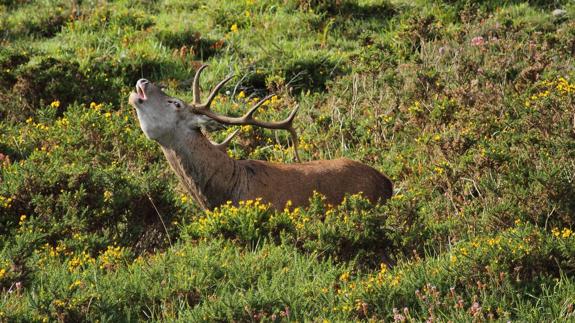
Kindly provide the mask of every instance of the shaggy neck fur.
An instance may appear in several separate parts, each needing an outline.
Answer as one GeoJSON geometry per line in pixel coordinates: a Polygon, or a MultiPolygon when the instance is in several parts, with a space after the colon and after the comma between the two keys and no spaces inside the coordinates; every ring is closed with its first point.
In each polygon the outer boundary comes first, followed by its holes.
{"type": "Polygon", "coordinates": [[[160,146],[171,167],[182,182],[189,193],[199,203],[202,208],[212,209],[229,201],[236,202],[238,195],[243,183],[242,179],[245,174],[241,166],[224,152],[212,145],[206,137],[197,130],[176,131],[176,136],[172,139],[170,144],[160,146]]]}

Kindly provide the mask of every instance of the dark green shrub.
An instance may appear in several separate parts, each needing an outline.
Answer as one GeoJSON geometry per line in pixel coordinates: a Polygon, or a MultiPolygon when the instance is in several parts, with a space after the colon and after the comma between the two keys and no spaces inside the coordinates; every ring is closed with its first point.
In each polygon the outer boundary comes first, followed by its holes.
{"type": "Polygon", "coordinates": [[[23,48],[4,47],[0,49],[0,87],[3,93],[10,91],[13,86],[16,82],[16,72],[20,66],[27,63],[30,59],[31,53],[26,52],[23,48]]]}
{"type": "Polygon", "coordinates": [[[102,76],[86,74],[80,70],[77,63],[64,62],[53,57],[40,57],[39,59],[18,67],[14,74],[15,82],[8,96],[12,100],[17,100],[23,108],[18,112],[4,108],[1,112],[9,119],[23,120],[32,115],[37,107],[48,105],[58,100],[60,106],[64,108],[74,102],[100,102],[105,101],[118,102],[120,93],[118,89],[114,89],[102,76]]]}
{"type": "Polygon", "coordinates": [[[20,232],[35,234],[34,244],[65,245],[68,250],[97,252],[109,244],[117,243],[139,252],[165,245],[169,234],[163,226],[161,217],[165,215],[167,224],[177,215],[173,202],[175,193],[160,179],[165,175],[164,161],[158,158],[151,142],[146,141],[133,123],[129,111],[113,111],[110,105],[92,103],[89,107],[82,105],[73,105],[60,117],[56,118],[58,107],[52,106],[43,109],[33,118],[29,118],[24,125],[7,131],[2,138],[2,142],[12,142],[17,146],[16,155],[10,155],[10,150],[3,150],[15,163],[4,165],[0,170],[2,177],[0,215],[0,229],[2,235],[16,235],[20,232]],[[116,157],[118,153],[139,166],[131,170],[119,165],[116,157]],[[83,235],[78,241],[77,234],[83,235]]]}
{"type": "Polygon", "coordinates": [[[321,55],[314,56],[316,57],[299,58],[295,58],[286,62],[282,68],[284,78],[291,88],[292,87],[296,94],[309,90],[316,91],[320,91],[325,90],[328,81],[342,72],[342,67],[330,59],[321,55]]]}
{"type": "Polygon", "coordinates": [[[157,32],[156,31],[156,36],[161,43],[170,48],[175,50],[174,53],[177,57],[185,61],[190,60],[198,60],[203,61],[207,60],[218,52],[226,43],[222,40],[205,39],[199,32],[188,30],[177,32],[170,30],[162,30],[157,32]]]}

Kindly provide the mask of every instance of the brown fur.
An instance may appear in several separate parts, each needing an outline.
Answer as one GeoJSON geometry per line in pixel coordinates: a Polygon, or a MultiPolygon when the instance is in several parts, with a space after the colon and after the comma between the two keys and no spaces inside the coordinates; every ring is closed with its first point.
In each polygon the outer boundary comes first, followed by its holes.
{"type": "MultiPolygon", "coordinates": [[[[373,203],[384,202],[392,196],[393,188],[391,181],[375,169],[363,164],[346,159],[324,160],[292,164],[273,163],[253,160],[238,161],[231,158],[219,147],[213,144],[198,130],[215,120],[195,113],[181,100],[168,96],[159,87],[142,78],[136,85],[136,91],[130,95],[129,101],[136,109],[141,128],[147,137],[159,143],[170,165],[186,189],[202,208],[212,209],[229,201],[237,205],[241,200],[254,200],[258,198],[278,209],[283,209],[290,200],[293,207],[307,205],[314,192],[318,192],[326,196],[328,204],[339,204],[347,194],[361,193],[373,203]]],[[[197,80],[200,69],[194,80],[196,101],[200,101],[197,80]]],[[[283,129],[294,131],[290,120],[283,129]]],[[[290,118],[295,117],[296,108],[290,118]]]]}
{"type": "Polygon", "coordinates": [[[200,133],[197,132],[189,136],[188,145],[171,148],[162,147],[167,160],[187,190],[202,207],[212,209],[229,201],[236,204],[241,200],[254,200],[260,197],[263,202],[270,203],[277,209],[283,209],[290,200],[293,207],[307,205],[314,191],[325,195],[329,204],[339,204],[346,194],[361,193],[373,203],[383,202],[392,196],[393,188],[391,181],[372,167],[344,158],[333,160],[323,160],[291,164],[274,163],[254,160],[234,160],[215,147],[200,133]]]}
{"type": "Polygon", "coordinates": [[[368,166],[345,158],[339,159],[314,161],[298,164],[283,164],[249,160],[237,162],[247,169],[248,180],[250,183],[248,191],[244,192],[244,198],[251,199],[260,197],[265,201],[269,202],[277,208],[283,207],[289,199],[295,206],[307,205],[314,191],[321,193],[327,198],[327,203],[334,204],[340,204],[346,194],[353,194],[361,192],[373,203],[382,202],[391,197],[392,193],[392,185],[390,180],[376,170],[368,166]]]}

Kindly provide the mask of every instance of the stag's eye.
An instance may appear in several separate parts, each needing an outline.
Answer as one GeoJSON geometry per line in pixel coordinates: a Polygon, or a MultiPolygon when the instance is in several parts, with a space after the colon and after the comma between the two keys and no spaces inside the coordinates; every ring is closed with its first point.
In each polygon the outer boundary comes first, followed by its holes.
{"type": "Polygon", "coordinates": [[[172,100],[170,100],[166,101],[170,104],[173,104],[175,107],[179,109],[182,106],[180,102],[172,100]]]}

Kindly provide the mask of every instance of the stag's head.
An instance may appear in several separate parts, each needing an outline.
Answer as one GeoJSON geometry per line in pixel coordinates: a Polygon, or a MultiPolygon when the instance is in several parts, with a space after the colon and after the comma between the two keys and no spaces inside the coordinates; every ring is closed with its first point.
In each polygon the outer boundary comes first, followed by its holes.
{"type": "MultiPolygon", "coordinates": [[[[208,65],[204,65],[197,70],[193,83],[193,103],[188,103],[168,95],[158,86],[145,79],[137,80],[136,89],[129,97],[129,103],[135,107],[141,128],[147,137],[161,144],[166,144],[171,140],[176,131],[185,129],[198,131],[202,128],[210,130],[220,128],[224,125],[251,125],[271,129],[284,129],[290,132],[294,146],[296,159],[300,160],[297,154],[297,136],[292,124],[298,109],[297,106],[284,121],[276,122],[267,122],[254,119],[253,115],[260,106],[272,97],[271,95],[261,100],[252,107],[247,113],[240,117],[231,117],[218,114],[210,109],[210,105],[222,86],[230,80],[231,76],[225,78],[213,88],[205,103],[201,103],[199,80],[201,73],[208,65]]],[[[226,141],[230,140],[232,135],[226,141]]]]}
{"type": "Polygon", "coordinates": [[[129,103],[136,108],[136,112],[142,129],[144,133],[148,138],[162,143],[164,141],[169,139],[177,129],[182,128],[193,130],[198,130],[202,128],[214,129],[221,125],[209,117],[200,114],[194,113],[192,108],[184,101],[166,94],[159,86],[145,79],[139,79],[136,84],[135,91],[130,94],[129,103]]]}

